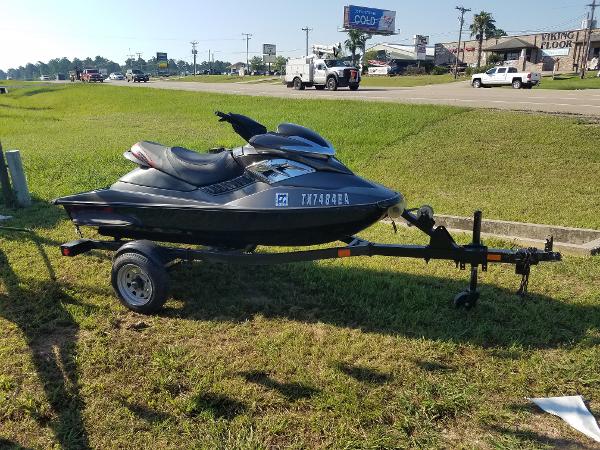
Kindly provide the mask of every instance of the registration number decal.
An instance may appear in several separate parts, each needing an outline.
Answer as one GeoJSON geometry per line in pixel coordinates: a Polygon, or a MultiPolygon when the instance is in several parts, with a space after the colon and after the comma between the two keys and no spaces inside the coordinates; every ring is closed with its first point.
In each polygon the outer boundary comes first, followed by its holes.
{"type": "Polygon", "coordinates": [[[315,193],[310,194],[302,193],[302,206],[333,206],[350,205],[350,202],[348,193],[323,193],[319,194],[315,193]]]}

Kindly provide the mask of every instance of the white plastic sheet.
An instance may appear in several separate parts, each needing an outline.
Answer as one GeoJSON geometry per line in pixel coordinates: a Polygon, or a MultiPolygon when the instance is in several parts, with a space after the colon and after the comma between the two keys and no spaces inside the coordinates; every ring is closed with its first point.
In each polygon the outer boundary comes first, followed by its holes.
{"type": "Polygon", "coordinates": [[[585,405],[582,396],[565,396],[561,397],[537,398],[528,398],[546,412],[553,414],[561,418],[571,426],[597,442],[600,442],[600,429],[594,417],[589,411],[585,405]]]}

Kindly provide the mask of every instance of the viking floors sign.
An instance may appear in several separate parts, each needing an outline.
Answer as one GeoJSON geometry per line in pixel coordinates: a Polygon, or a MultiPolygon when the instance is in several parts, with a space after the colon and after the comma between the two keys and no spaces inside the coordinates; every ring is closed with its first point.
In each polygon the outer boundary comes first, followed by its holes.
{"type": "MultiPolygon", "coordinates": [[[[521,70],[548,71],[559,70],[565,72],[576,71],[584,59],[588,68],[595,68],[600,57],[600,29],[593,29],[590,41],[590,51],[589,55],[584,55],[587,48],[585,43],[587,35],[587,29],[571,30],[573,31],[551,32],[488,39],[483,43],[484,63],[492,56],[506,64],[514,66],[521,70]]],[[[459,64],[466,66],[473,66],[477,64],[476,52],[470,51],[473,47],[478,47],[477,41],[463,41],[459,50],[456,42],[452,42],[436,44],[435,65],[453,65],[458,52],[459,64]]]]}

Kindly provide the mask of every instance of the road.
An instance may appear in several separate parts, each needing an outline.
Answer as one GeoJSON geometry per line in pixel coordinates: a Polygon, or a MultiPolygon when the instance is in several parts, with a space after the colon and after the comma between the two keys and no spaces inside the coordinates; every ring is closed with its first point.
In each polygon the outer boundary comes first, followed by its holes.
{"type": "Polygon", "coordinates": [[[516,90],[509,88],[473,89],[467,82],[463,82],[405,88],[361,87],[359,91],[353,91],[342,89],[333,92],[310,89],[299,91],[287,88],[281,84],[255,83],[212,83],[165,81],[152,81],[148,83],[129,83],[122,81],[113,81],[109,84],[126,85],[137,88],[155,88],[259,96],[268,96],[288,98],[332,99],[372,101],[419,104],[435,104],[512,110],[541,111],[551,113],[572,114],[600,116],[600,90],[579,90],[575,91],[534,89],[530,90],[516,90]]]}

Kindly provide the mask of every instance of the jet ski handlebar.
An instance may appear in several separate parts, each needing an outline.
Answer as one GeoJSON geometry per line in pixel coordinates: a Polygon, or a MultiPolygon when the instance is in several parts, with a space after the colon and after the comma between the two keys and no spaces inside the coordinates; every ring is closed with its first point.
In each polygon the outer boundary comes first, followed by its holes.
{"type": "Polygon", "coordinates": [[[246,116],[229,112],[228,114],[220,111],[215,111],[215,115],[219,117],[219,122],[227,122],[231,124],[235,132],[248,142],[252,137],[267,133],[267,128],[263,125],[246,116]]]}

